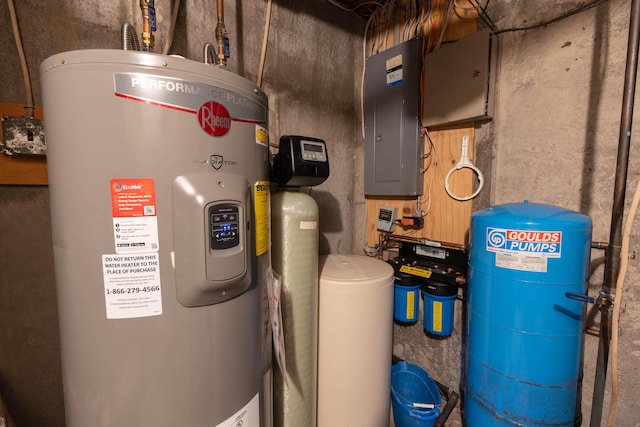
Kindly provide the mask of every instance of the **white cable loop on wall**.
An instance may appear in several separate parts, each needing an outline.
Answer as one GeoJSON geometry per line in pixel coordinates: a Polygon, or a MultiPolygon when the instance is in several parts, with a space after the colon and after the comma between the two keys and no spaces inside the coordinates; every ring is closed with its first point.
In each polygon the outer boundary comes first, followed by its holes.
{"type": "Polygon", "coordinates": [[[454,199],[460,201],[466,201],[474,198],[479,194],[483,187],[484,179],[482,172],[470,161],[468,154],[469,140],[468,136],[464,136],[462,139],[462,144],[461,157],[459,161],[447,174],[445,180],[445,188],[449,196],[454,199]],[[466,196],[458,196],[453,193],[449,185],[449,180],[452,174],[456,171],[465,168],[471,169],[477,176],[479,183],[477,189],[473,194],[466,196]]]}

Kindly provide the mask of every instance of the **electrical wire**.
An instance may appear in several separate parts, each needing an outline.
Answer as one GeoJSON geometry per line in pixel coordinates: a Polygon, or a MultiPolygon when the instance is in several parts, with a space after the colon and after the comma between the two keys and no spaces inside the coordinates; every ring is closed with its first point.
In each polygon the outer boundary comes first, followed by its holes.
{"type": "MultiPolygon", "coordinates": [[[[433,184],[433,178],[435,174],[436,169],[438,166],[438,153],[435,146],[434,142],[427,128],[423,128],[423,132],[430,147],[429,151],[425,154],[425,158],[429,159],[429,163],[424,167],[425,174],[430,172],[430,176],[429,181],[427,184],[427,207],[424,211],[421,206],[420,209],[422,212],[422,217],[426,217],[431,211],[431,206],[432,200],[431,191],[433,184]]],[[[423,205],[425,202],[422,202],[423,205]]]]}
{"type": "Polygon", "coordinates": [[[369,5],[374,5],[379,7],[383,6],[383,3],[377,1],[373,1],[359,2],[352,8],[350,8],[346,7],[334,0],[327,0],[328,2],[337,7],[345,11],[349,12],[353,12],[358,9],[359,9],[364,6],[369,5]]]}
{"type": "Polygon", "coordinates": [[[174,0],[172,7],[172,13],[170,26],[169,33],[164,45],[162,53],[167,56],[171,48],[175,34],[175,30],[176,26],[178,12],[180,4],[180,0],[174,0]]]}
{"type": "Polygon", "coordinates": [[[487,0],[484,7],[480,5],[480,3],[476,0],[468,0],[476,9],[479,13],[480,19],[492,30],[490,31],[495,31],[496,27],[493,21],[486,11],[487,6],[488,7],[490,0],[487,0]]]}
{"type": "Polygon", "coordinates": [[[476,6],[467,7],[463,7],[458,4],[457,1],[454,0],[454,7],[461,10],[466,11],[470,11],[474,10],[476,11],[478,10],[476,6]]]}
{"type": "MultiPolygon", "coordinates": [[[[470,7],[463,7],[459,5],[458,5],[457,1],[454,0],[454,13],[460,20],[467,21],[474,21],[474,22],[478,20],[478,18],[483,19],[483,17],[479,15],[468,17],[462,15],[459,11],[460,10],[464,12],[467,12],[474,11],[478,14],[478,8],[474,6],[470,7]]],[[[484,21],[486,26],[487,23],[483,20],[484,21]]]]}
{"type": "Polygon", "coordinates": [[[267,6],[266,6],[264,31],[262,45],[261,53],[258,72],[257,79],[257,86],[261,88],[262,83],[267,46],[269,29],[270,27],[270,20],[272,5],[272,0],[268,0],[267,6]]]}
{"type": "Polygon", "coordinates": [[[635,190],[622,237],[622,244],[620,256],[620,272],[616,281],[615,292],[616,297],[613,308],[611,346],[611,368],[612,374],[611,378],[612,384],[612,390],[610,406],[607,422],[607,427],[612,427],[614,423],[619,392],[618,377],[618,354],[619,332],[619,320],[622,301],[622,295],[626,273],[628,268],[630,239],[633,222],[635,218],[640,200],[640,179],[635,190]]]}
{"type": "Polygon", "coordinates": [[[8,7],[15,41],[22,70],[25,91],[26,99],[26,105],[27,115],[33,118],[35,106],[34,105],[33,95],[28,67],[26,60],[18,24],[17,17],[13,0],[7,0],[8,7]]]}
{"type": "Polygon", "coordinates": [[[584,11],[597,6],[608,1],[609,0],[595,0],[588,3],[554,18],[550,20],[541,22],[530,26],[522,27],[511,28],[499,30],[495,30],[493,34],[501,34],[509,32],[525,31],[542,27],[559,21],[584,11]]]}
{"type": "Polygon", "coordinates": [[[446,12],[443,20],[439,37],[434,47],[434,51],[440,48],[445,33],[449,22],[453,15],[454,7],[454,0],[450,0],[447,5],[446,12]]]}
{"type": "Polygon", "coordinates": [[[361,79],[360,97],[361,117],[361,124],[362,138],[365,139],[365,131],[364,108],[364,88],[366,65],[366,60],[367,56],[366,51],[368,30],[370,25],[374,18],[373,15],[367,21],[364,31],[363,52],[363,63],[361,79]]]}
{"type": "Polygon", "coordinates": [[[428,15],[423,24],[423,36],[426,40],[426,47],[425,54],[432,52],[433,50],[437,48],[438,40],[441,40],[441,36],[445,33],[441,32],[438,36],[435,31],[438,29],[446,28],[446,24],[443,23],[447,18],[443,19],[441,12],[442,7],[439,4],[446,0],[436,0],[430,8],[428,15]]]}

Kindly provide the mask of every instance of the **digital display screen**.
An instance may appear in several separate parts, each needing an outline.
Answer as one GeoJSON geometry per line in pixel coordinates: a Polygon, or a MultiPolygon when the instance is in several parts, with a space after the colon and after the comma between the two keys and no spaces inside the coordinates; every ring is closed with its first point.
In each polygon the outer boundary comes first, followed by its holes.
{"type": "Polygon", "coordinates": [[[323,152],[323,146],[321,145],[311,144],[303,143],[303,147],[305,151],[322,152],[323,152]]]}
{"type": "Polygon", "coordinates": [[[386,221],[390,221],[392,216],[392,211],[387,210],[383,209],[380,209],[379,214],[379,219],[382,220],[386,221]]]}

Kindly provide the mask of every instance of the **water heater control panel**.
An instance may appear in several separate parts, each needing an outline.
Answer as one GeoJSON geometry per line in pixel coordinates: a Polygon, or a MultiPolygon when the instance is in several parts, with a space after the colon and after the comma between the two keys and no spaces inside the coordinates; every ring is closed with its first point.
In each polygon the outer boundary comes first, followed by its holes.
{"type": "Polygon", "coordinates": [[[220,303],[239,296],[250,288],[252,281],[252,248],[251,187],[244,177],[234,174],[216,173],[215,177],[218,185],[212,185],[211,173],[207,172],[184,175],[176,178],[172,188],[174,261],[177,300],[185,307],[193,307],[220,303]]]}
{"type": "Polygon", "coordinates": [[[210,203],[205,206],[205,217],[208,243],[208,247],[205,254],[205,268],[207,280],[214,286],[221,285],[228,293],[244,281],[248,266],[248,254],[249,246],[246,241],[245,230],[246,226],[241,226],[245,223],[245,204],[240,200],[231,200],[227,199],[210,203]]]}
{"type": "Polygon", "coordinates": [[[210,223],[210,250],[219,250],[228,249],[239,245],[240,241],[239,213],[239,207],[231,204],[211,205],[208,210],[208,214],[210,223]]]}

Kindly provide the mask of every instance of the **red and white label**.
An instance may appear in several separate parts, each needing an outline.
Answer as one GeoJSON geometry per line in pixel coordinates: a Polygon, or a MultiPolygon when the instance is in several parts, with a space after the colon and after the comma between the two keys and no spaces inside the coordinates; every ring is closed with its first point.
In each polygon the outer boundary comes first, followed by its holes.
{"type": "Polygon", "coordinates": [[[213,101],[209,101],[201,105],[197,112],[198,121],[203,130],[208,134],[215,137],[220,137],[226,135],[230,129],[232,120],[228,111],[223,105],[213,101]]]}
{"type": "Polygon", "coordinates": [[[496,266],[509,269],[539,272],[546,272],[548,268],[548,259],[555,258],[561,258],[562,240],[562,231],[540,231],[507,229],[487,227],[487,251],[496,252],[496,266]]]}
{"type": "Polygon", "coordinates": [[[156,216],[156,205],[154,183],[152,179],[111,179],[111,192],[113,217],[125,217],[156,216]]]}
{"type": "Polygon", "coordinates": [[[557,243],[561,242],[562,238],[562,233],[558,231],[550,232],[542,231],[544,232],[536,231],[508,230],[507,231],[507,240],[511,241],[530,242],[538,242],[557,243]]]}
{"type": "Polygon", "coordinates": [[[158,252],[159,248],[159,238],[157,220],[155,187],[152,179],[141,178],[137,179],[125,178],[111,179],[110,184],[115,250],[116,254],[131,253],[158,252]]]}

